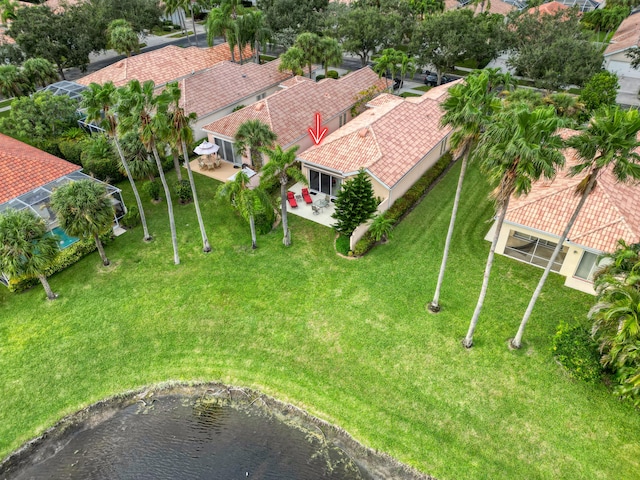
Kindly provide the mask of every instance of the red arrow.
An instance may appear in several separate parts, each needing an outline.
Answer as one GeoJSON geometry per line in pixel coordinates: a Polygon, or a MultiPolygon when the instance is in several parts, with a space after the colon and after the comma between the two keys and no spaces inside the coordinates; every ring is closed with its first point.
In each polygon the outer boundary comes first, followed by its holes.
{"type": "Polygon", "coordinates": [[[320,113],[315,113],[315,121],[316,125],[315,132],[312,128],[308,128],[308,132],[314,142],[315,145],[319,145],[328,130],[327,126],[321,129],[321,117],[320,113]]]}

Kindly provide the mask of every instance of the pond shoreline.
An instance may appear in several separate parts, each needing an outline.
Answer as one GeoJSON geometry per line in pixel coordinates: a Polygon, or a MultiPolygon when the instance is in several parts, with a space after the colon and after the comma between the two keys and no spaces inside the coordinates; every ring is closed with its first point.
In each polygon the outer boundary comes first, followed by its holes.
{"type": "Polygon", "coordinates": [[[126,392],[99,401],[62,419],[39,436],[27,442],[0,462],[0,476],[4,477],[30,465],[37,463],[52,455],[64,445],[69,437],[81,430],[89,428],[106,420],[122,409],[133,404],[152,405],[156,397],[175,395],[202,399],[215,400],[231,405],[247,405],[260,406],[279,420],[316,433],[320,432],[324,438],[345,452],[358,466],[364,474],[375,479],[388,480],[400,478],[410,480],[436,480],[432,477],[424,474],[384,453],[376,451],[361,444],[344,430],[309,414],[301,409],[249,388],[233,386],[215,382],[190,383],[184,382],[167,382],[126,392]]]}

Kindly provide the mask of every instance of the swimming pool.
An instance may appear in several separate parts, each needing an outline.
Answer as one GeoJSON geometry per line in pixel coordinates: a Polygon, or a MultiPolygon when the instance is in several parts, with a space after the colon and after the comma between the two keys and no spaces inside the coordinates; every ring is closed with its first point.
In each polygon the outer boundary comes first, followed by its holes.
{"type": "Polygon", "coordinates": [[[55,228],[51,230],[51,234],[58,236],[58,243],[60,250],[64,249],[77,242],[79,239],[75,237],[71,237],[66,234],[63,229],[59,227],[55,227],[55,228]]]}

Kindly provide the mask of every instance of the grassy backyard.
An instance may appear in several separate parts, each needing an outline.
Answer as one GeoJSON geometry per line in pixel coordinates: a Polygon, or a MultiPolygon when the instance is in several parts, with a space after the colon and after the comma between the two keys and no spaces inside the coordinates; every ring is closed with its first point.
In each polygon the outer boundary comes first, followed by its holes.
{"type": "Polygon", "coordinates": [[[524,349],[513,353],[506,348],[506,339],[513,336],[541,270],[498,256],[472,351],[460,346],[475,305],[489,244],[482,239],[490,225],[491,206],[486,198],[489,188],[478,171],[469,172],[441,300],[444,310],[436,316],[425,312],[435,286],[458,170],[456,166],[396,230],[392,240],[358,261],[336,257],[332,245],[334,235],[330,229],[290,216],[294,245],[283,248],[280,231],[258,238],[259,249],[251,251],[248,227],[224,206],[212,200],[217,182],[197,175],[199,191],[213,252],[203,255],[193,205],[175,206],[182,264],[174,267],[165,204],[149,205],[148,215],[155,242],[144,245],[140,227],[106,247],[113,266],[102,268],[96,253],[49,280],[60,298],[48,304],[40,287],[16,296],[0,289],[0,457],[5,455],[64,416],[98,400],[126,390],[167,380],[215,380],[256,388],[342,427],[364,444],[387,453],[440,479],[516,478],[613,479],[638,478],[640,415],[628,405],[619,403],[603,386],[577,383],[566,376],[550,355],[551,338],[559,321],[582,322],[593,298],[564,288],[558,276],[550,278],[526,334],[524,349]]]}

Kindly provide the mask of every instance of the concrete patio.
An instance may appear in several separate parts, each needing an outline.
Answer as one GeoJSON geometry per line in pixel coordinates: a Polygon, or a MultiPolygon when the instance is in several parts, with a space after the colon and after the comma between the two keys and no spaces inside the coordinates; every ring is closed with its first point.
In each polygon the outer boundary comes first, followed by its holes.
{"type": "MultiPolygon", "coordinates": [[[[292,208],[287,201],[287,212],[325,226],[330,227],[335,223],[335,219],[331,217],[335,210],[334,204],[330,201],[329,206],[319,208],[319,213],[315,214],[312,208],[312,204],[307,204],[302,197],[301,192],[302,188],[305,188],[305,185],[301,183],[297,183],[288,190],[293,192],[296,197],[298,208],[292,208]]],[[[326,194],[309,192],[314,204],[319,200],[324,199],[325,195],[326,194]]]]}

